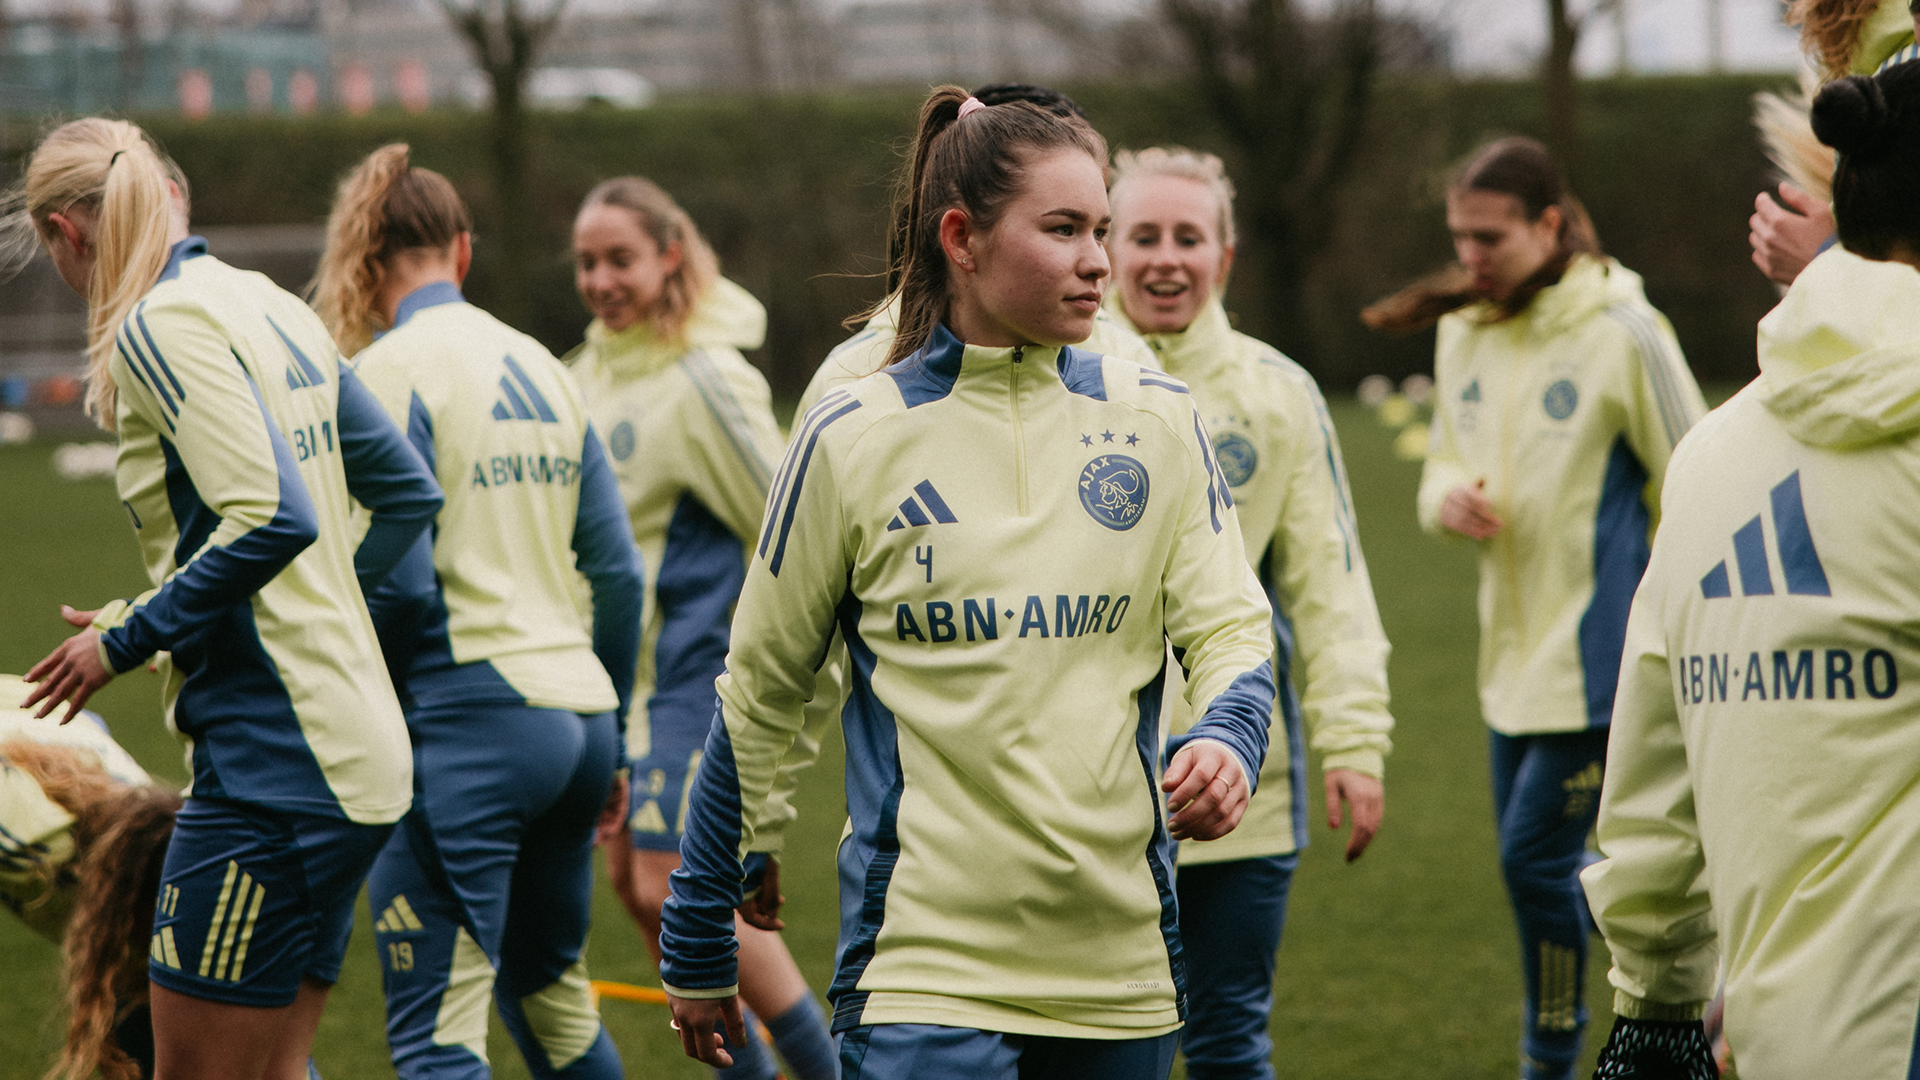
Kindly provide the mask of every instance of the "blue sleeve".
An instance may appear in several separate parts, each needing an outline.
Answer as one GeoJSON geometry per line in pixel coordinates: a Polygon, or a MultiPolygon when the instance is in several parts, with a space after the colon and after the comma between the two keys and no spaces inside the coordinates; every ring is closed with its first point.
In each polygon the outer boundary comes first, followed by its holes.
{"type": "MultiPolygon", "coordinates": [[[[107,657],[116,672],[129,672],[157,652],[173,648],[175,643],[224,609],[244,601],[267,584],[319,537],[319,519],[290,449],[249,378],[248,383],[273,453],[273,468],[277,476],[278,503],[270,519],[223,544],[210,543],[142,603],[131,610],[124,622],[101,635],[107,657]]],[[[195,487],[197,498],[209,495],[203,483],[195,487]]],[[[215,516],[222,511],[217,504],[206,508],[215,516]]],[[[168,445],[170,459],[178,454],[168,445]]],[[[189,540],[183,532],[182,547],[189,540]]]]}
{"type": "MultiPolygon", "coordinates": [[[[376,398],[344,364],[339,369],[338,426],[349,494],[372,512],[372,522],[355,555],[354,564],[363,595],[371,596],[419,540],[445,501],[431,469],[416,446],[396,428],[376,398]]],[[[431,454],[431,426],[425,430],[427,453],[431,454]]]]}
{"type": "Polygon", "coordinates": [[[739,857],[742,818],[738,776],[729,735],[721,709],[716,708],[702,760],[686,802],[690,809],[680,845],[681,865],[670,874],[670,894],[662,908],[660,942],[663,958],[660,971],[663,984],[681,997],[721,997],[738,983],[734,911],[742,903],[744,867],[739,857]]]}
{"type": "Polygon", "coordinates": [[[643,585],[639,553],[634,542],[624,500],[597,434],[590,425],[583,441],[579,506],[572,542],[578,571],[588,580],[592,596],[592,649],[612,680],[619,701],[618,716],[623,733],[632,695],[641,636],[643,585]]]}
{"type": "Polygon", "coordinates": [[[1164,762],[1169,762],[1177,751],[1194,739],[1208,739],[1224,744],[1239,757],[1247,771],[1251,791],[1257,791],[1258,779],[1269,744],[1269,729],[1276,696],[1272,660],[1239,676],[1208,704],[1200,720],[1188,732],[1168,739],[1164,762]]]}

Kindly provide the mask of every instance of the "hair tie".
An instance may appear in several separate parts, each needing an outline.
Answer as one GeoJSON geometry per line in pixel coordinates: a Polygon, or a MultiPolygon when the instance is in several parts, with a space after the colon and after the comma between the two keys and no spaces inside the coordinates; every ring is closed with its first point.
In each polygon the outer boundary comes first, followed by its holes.
{"type": "Polygon", "coordinates": [[[959,109],[957,117],[962,119],[974,112],[984,110],[987,106],[976,97],[969,96],[959,109]]]}
{"type": "Polygon", "coordinates": [[[110,170],[122,154],[126,153],[125,149],[114,151],[114,154],[110,157],[108,169],[110,170]]]}

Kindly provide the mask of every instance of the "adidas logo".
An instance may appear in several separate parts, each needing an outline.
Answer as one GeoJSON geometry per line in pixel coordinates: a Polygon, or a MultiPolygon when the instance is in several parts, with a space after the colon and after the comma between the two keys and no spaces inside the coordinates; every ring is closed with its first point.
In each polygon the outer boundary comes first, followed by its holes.
{"type": "Polygon", "coordinates": [[[909,497],[899,504],[898,512],[887,526],[887,531],[894,531],[913,526],[925,526],[936,522],[944,524],[957,523],[957,519],[929,481],[924,480],[914,487],[915,495],[909,497]]]}
{"type": "MultiPolygon", "coordinates": [[[[1789,595],[1831,596],[1830,586],[1812,538],[1803,504],[1798,469],[1771,490],[1770,499],[1778,559],[1789,595]]],[[[1762,516],[1758,514],[1733,534],[1735,561],[1743,596],[1775,595],[1775,590],[1762,516]]],[[[1705,599],[1731,597],[1732,593],[1728,564],[1723,558],[1699,582],[1705,599]]]]}
{"type": "Polygon", "coordinates": [[[425,929],[403,894],[396,896],[376,921],[375,926],[376,933],[393,933],[407,931],[418,931],[425,929]]]}
{"type": "Polygon", "coordinates": [[[493,406],[491,414],[495,420],[538,420],[545,423],[557,423],[558,419],[550,405],[521,366],[508,354],[502,358],[509,373],[498,380],[503,395],[493,406]]]}
{"type": "Polygon", "coordinates": [[[1481,391],[1476,377],[1463,391],[1460,398],[1464,402],[1480,402],[1482,398],[1481,391]]]}
{"type": "Polygon", "coordinates": [[[326,379],[321,370],[269,316],[267,322],[286,347],[293,362],[285,371],[285,377],[290,391],[325,385],[326,379]]]}

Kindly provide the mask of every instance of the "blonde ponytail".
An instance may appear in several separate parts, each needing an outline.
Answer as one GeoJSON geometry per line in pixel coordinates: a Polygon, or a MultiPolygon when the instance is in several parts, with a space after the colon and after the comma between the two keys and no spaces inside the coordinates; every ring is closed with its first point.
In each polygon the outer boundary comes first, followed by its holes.
{"type": "Polygon", "coordinates": [[[378,308],[388,258],[402,250],[448,248],[461,233],[472,231],[469,213],[450,182],[436,172],[411,166],[409,145],[398,143],[378,148],[342,180],[327,225],[327,244],[310,291],[312,303],[344,355],[352,356],[370,344],[376,334],[389,328],[385,314],[378,308]]]}
{"type": "Polygon", "coordinates": [[[27,167],[24,189],[25,208],[42,239],[48,242],[58,233],[49,216],[87,211],[76,224],[89,233],[96,260],[87,292],[89,308],[86,410],[105,430],[114,430],[116,392],[108,372],[118,330],[136,304],[156,282],[170,255],[171,205],[168,183],[180,174],[139,127],[124,121],[89,118],[68,123],[52,132],[35,151],[27,167]]]}

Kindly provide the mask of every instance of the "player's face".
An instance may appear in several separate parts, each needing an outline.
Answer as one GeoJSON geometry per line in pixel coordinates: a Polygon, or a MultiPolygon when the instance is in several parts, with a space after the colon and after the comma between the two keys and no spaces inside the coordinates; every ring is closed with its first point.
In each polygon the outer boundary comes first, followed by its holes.
{"type": "Polygon", "coordinates": [[[1507,193],[1473,190],[1450,191],[1447,198],[1447,222],[1459,260],[1471,274],[1475,291],[1488,299],[1502,302],[1557,254],[1562,216],[1558,207],[1547,207],[1536,220],[1527,220],[1521,200],[1507,193]]]}
{"type": "Polygon", "coordinates": [[[621,331],[646,317],[662,295],[666,282],[681,264],[681,251],[677,242],[662,250],[641,226],[638,214],[624,208],[597,203],[582,210],[573,227],[573,248],[577,288],[587,308],[610,330],[621,331]]]}
{"type": "Polygon", "coordinates": [[[1130,321],[1147,333],[1170,333],[1186,330],[1224,280],[1232,256],[1220,237],[1221,209],[1217,195],[1202,181],[1172,176],[1146,176],[1128,180],[1118,201],[1110,245],[1121,303],[1130,321]]]}
{"type": "Polygon", "coordinates": [[[1024,187],[1008,204],[992,228],[976,236],[971,246],[973,297],[991,332],[977,344],[1019,344],[1062,345],[1082,342],[1090,335],[1111,267],[1103,243],[1109,224],[1103,167],[1089,155],[1077,149],[1062,149],[1029,156],[1024,163],[1024,187]]]}

